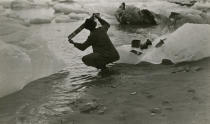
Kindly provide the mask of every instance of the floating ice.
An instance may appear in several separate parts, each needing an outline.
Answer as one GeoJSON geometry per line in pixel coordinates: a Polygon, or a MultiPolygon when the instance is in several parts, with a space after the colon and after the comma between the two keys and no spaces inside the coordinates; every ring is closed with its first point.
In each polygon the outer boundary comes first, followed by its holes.
{"type": "Polygon", "coordinates": [[[73,21],[68,17],[70,16],[64,15],[60,15],[56,17],[55,20],[56,23],[67,23],[73,21]]]}
{"type": "Polygon", "coordinates": [[[11,6],[11,2],[14,0],[0,0],[0,5],[1,5],[5,8],[10,8],[11,6]]]}
{"type": "Polygon", "coordinates": [[[23,88],[29,82],[39,78],[45,76],[49,75],[59,70],[63,67],[63,63],[54,56],[50,51],[47,46],[46,42],[41,39],[36,33],[32,33],[29,29],[25,27],[13,20],[3,17],[0,16],[0,22],[1,20],[0,27],[0,97],[1,97],[19,90],[23,88]]]}
{"type": "Polygon", "coordinates": [[[39,24],[52,23],[50,22],[54,19],[51,17],[38,17],[30,19],[29,23],[30,21],[30,24],[39,24]]]}
{"type": "Polygon", "coordinates": [[[162,47],[157,48],[153,46],[153,47],[148,49],[144,51],[142,55],[136,55],[128,51],[132,50],[131,49],[130,45],[125,45],[118,48],[118,50],[120,54],[121,60],[120,58],[119,63],[123,63],[136,64],[145,61],[156,64],[160,64],[161,63],[163,59],[168,59],[175,63],[178,63],[188,61],[193,61],[201,59],[210,56],[210,25],[206,24],[191,24],[187,23],[189,24],[185,24],[181,27],[171,34],[167,36],[163,36],[157,39],[153,42],[153,44],[157,44],[160,40],[166,38],[165,42],[162,47]]]}
{"type": "Polygon", "coordinates": [[[31,8],[33,6],[33,2],[26,0],[13,0],[11,3],[11,8],[14,9],[18,9],[27,8],[31,8]]]}
{"type": "Polygon", "coordinates": [[[54,16],[54,10],[50,8],[41,8],[37,9],[31,9],[23,10],[13,11],[9,13],[14,13],[16,15],[20,18],[27,21],[28,22],[30,22],[32,24],[38,24],[49,23],[53,20],[54,16]]]}
{"type": "Polygon", "coordinates": [[[81,5],[77,4],[68,4],[58,3],[60,4],[55,4],[54,7],[55,12],[60,12],[61,13],[68,14],[72,12],[77,13],[89,13],[87,11],[83,9],[81,5]]]}
{"type": "Polygon", "coordinates": [[[51,0],[0,0],[0,5],[1,5],[5,8],[20,9],[24,9],[29,8],[27,9],[31,8],[40,7],[45,7],[50,5],[51,4],[52,4],[51,0]]]}
{"type": "Polygon", "coordinates": [[[198,9],[199,10],[203,10],[210,11],[210,2],[199,2],[195,3],[195,4],[192,8],[198,9]]]}
{"type": "Polygon", "coordinates": [[[70,13],[68,16],[72,19],[76,20],[80,20],[86,18],[90,17],[89,16],[88,14],[82,14],[70,13]]]}

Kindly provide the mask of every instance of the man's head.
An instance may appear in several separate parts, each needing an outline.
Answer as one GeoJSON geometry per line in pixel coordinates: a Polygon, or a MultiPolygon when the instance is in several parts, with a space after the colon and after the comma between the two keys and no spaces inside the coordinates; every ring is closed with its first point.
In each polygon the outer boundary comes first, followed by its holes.
{"type": "Polygon", "coordinates": [[[95,29],[97,24],[94,20],[95,19],[86,19],[85,24],[85,29],[87,29],[91,31],[95,29]]]}

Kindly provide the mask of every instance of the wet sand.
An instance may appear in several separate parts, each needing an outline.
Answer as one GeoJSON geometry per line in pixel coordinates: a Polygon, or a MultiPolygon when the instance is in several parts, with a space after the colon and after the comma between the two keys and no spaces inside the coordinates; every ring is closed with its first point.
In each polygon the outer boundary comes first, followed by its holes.
{"type": "Polygon", "coordinates": [[[118,72],[117,73],[108,77],[100,78],[94,81],[82,85],[87,87],[82,92],[86,93],[81,98],[77,99],[69,105],[74,109],[73,113],[66,114],[64,118],[62,117],[60,121],[63,124],[135,124],[204,124],[208,124],[210,121],[210,91],[209,93],[210,85],[209,81],[210,79],[210,65],[209,67],[210,58],[196,62],[186,63],[175,65],[152,65],[147,63],[143,63],[138,65],[124,65],[126,64],[115,65],[112,69],[118,72]]]}

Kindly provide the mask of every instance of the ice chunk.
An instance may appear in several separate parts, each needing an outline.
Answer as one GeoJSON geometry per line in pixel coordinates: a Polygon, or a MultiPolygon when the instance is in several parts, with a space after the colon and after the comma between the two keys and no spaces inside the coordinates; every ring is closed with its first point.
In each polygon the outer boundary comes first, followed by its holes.
{"type": "Polygon", "coordinates": [[[60,15],[56,17],[55,20],[56,23],[67,23],[73,21],[68,17],[70,16],[64,15],[60,15]]]}
{"type": "Polygon", "coordinates": [[[192,8],[198,9],[199,10],[203,10],[210,11],[210,2],[204,2],[206,3],[202,2],[199,2],[195,3],[195,4],[192,8]]]}
{"type": "Polygon", "coordinates": [[[89,15],[87,14],[82,14],[70,13],[68,16],[72,19],[79,20],[89,17],[89,15]]]}
{"type": "Polygon", "coordinates": [[[60,4],[55,4],[54,7],[55,12],[60,12],[66,14],[68,14],[72,12],[77,13],[89,13],[83,9],[81,5],[77,4],[68,4],[58,3],[60,4]]]}
{"type": "Polygon", "coordinates": [[[55,0],[53,1],[57,1],[61,3],[69,3],[67,2],[71,3],[75,1],[73,0],[55,0]]]}
{"type": "Polygon", "coordinates": [[[161,52],[157,52],[159,51],[162,51],[166,58],[171,60],[175,63],[177,63],[185,61],[193,61],[201,59],[210,56],[210,25],[206,24],[186,24],[184,25],[175,31],[175,32],[168,36],[167,40],[165,41],[165,45],[158,50],[154,50],[153,54],[159,55],[157,54],[161,52]]]}
{"type": "Polygon", "coordinates": [[[124,45],[117,48],[117,49],[119,53],[120,57],[120,60],[116,62],[121,63],[134,64],[138,64],[142,56],[143,55],[138,55],[131,52],[132,48],[131,49],[131,45],[124,45]]]}
{"type": "Polygon", "coordinates": [[[0,0],[0,5],[1,5],[5,8],[10,8],[11,6],[11,2],[14,0],[0,0]]]}
{"type": "Polygon", "coordinates": [[[119,52],[120,56],[120,63],[125,63],[136,64],[145,61],[156,64],[160,64],[164,58],[172,61],[174,63],[178,63],[188,61],[193,61],[201,59],[208,57],[210,57],[210,25],[208,24],[192,24],[186,23],[188,24],[185,24],[181,27],[171,34],[166,35],[156,39],[153,43],[153,47],[150,48],[142,52],[144,53],[140,55],[134,55],[134,54],[130,52],[131,48],[130,45],[120,46],[122,47],[117,48],[119,52]],[[160,42],[161,39],[166,39],[161,47],[157,48],[156,49],[155,45],[160,42]]]}
{"type": "Polygon", "coordinates": [[[209,21],[210,17],[209,14],[205,12],[201,12],[202,11],[198,12],[192,13],[188,12],[172,12],[170,16],[169,17],[171,21],[171,25],[172,24],[176,26],[180,26],[186,23],[190,23],[203,24],[208,24],[210,23],[210,19],[209,21]]]}
{"type": "Polygon", "coordinates": [[[25,10],[12,11],[12,13],[16,14],[18,17],[24,20],[26,20],[26,22],[28,22],[32,24],[38,24],[49,23],[53,20],[54,16],[54,10],[51,8],[38,8],[36,9],[27,9],[27,11],[25,10]]]}
{"type": "Polygon", "coordinates": [[[19,9],[26,8],[30,8],[35,4],[27,0],[13,0],[11,3],[11,8],[14,9],[19,9]]]}
{"type": "Polygon", "coordinates": [[[23,51],[17,47],[12,45],[7,44],[2,41],[0,41],[0,63],[1,61],[0,67],[1,71],[0,72],[1,77],[0,78],[0,97],[11,93],[16,91],[20,89],[28,82],[24,82],[29,80],[32,76],[31,71],[32,68],[30,68],[31,64],[31,60],[29,56],[23,51]]]}
{"type": "Polygon", "coordinates": [[[52,23],[50,22],[54,19],[50,17],[37,17],[35,18],[30,19],[29,23],[30,21],[30,24],[39,24],[52,23]]]}
{"type": "Polygon", "coordinates": [[[48,48],[47,44],[41,38],[38,34],[34,33],[27,28],[23,26],[16,21],[0,16],[0,22],[1,20],[0,27],[0,97],[1,97],[19,90],[23,88],[29,82],[34,80],[48,75],[58,71],[63,67],[62,61],[58,60],[48,48]]]}
{"type": "Polygon", "coordinates": [[[3,7],[3,6],[0,5],[0,14],[1,14],[5,11],[3,7]]]}

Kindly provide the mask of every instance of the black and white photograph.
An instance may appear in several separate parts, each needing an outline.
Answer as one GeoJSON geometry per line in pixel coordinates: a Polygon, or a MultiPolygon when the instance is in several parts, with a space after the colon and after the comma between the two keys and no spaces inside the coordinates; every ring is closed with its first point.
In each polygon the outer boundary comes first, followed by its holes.
{"type": "Polygon", "coordinates": [[[210,12],[210,0],[0,0],[0,124],[210,124],[210,12]]]}

